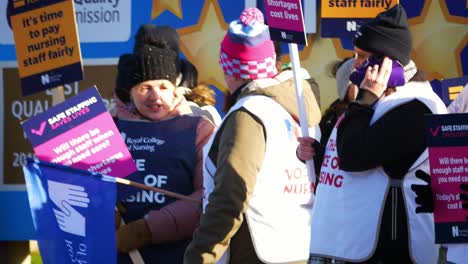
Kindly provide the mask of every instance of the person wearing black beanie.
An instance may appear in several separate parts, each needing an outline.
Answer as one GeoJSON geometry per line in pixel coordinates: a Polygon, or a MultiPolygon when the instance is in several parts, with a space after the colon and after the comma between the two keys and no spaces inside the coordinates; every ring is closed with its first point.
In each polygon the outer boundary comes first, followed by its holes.
{"type": "Polygon", "coordinates": [[[353,42],[354,46],[365,51],[373,53],[382,56],[386,56],[392,59],[397,60],[403,65],[407,65],[410,61],[410,57],[412,48],[412,35],[408,27],[407,15],[405,9],[399,4],[385,12],[381,13],[375,18],[368,23],[359,28],[353,42]]]}
{"type": "Polygon", "coordinates": [[[173,28],[169,26],[159,26],[152,24],[144,24],[139,27],[134,37],[135,41],[133,51],[135,52],[142,48],[143,46],[154,43],[165,43],[166,47],[175,52],[176,56],[175,62],[176,64],[177,73],[181,73],[181,59],[179,55],[180,50],[179,47],[180,40],[177,31],[173,28]]]}
{"type": "MultiPolygon", "coordinates": [[[[126,109],[114,115],[116,124],[120,132],[125,135],[125,141],[134,159],[143,160],[140,170],[126,178],[152,187],[157,183],[158,187],[188,196],[201,202],[203,190],[202,148],[214,131],[215,125],[206,118],[192,115],[189,105],[182,94],[176,90],[177,72],[174,61],[177,55],[163,43],[156,43],[151,45],[146,43],[132,53],[123,55],[119,58],[115,92],[126,109]]],[[[118,189],[119,204],[115,219],[123,219],[127,225],[122,225],[116,220],[116,237],[119,263],[131,263],[129,252],[137,250],[145,263],[182,263],[183,254],[195,228],[198,224],[201,211],[200,205],[193,201],[175,199],[151,192],[137,191],[131,193],[123,187],[118,189]]]]}
{"type": "Polygon", "coordinates": [[[176,53],[169,49],[167,47],[163,42],[156,45],[151,45],[145,44],[134,53],[120,56],[118,64],[118,71],[116,79],[116,86],[115,90],[116,94],[123,103],[130,103],[130,90],[138,83],[150,80],[167,80],[175,86],[177,75],[175,64],[170,62],[175,60],[176,56],[176,53]]]}
{"type": "MultiPolygon", "coordinates": [[[[420,170],[429,173],[429,167],[424,119],[425,114],[442,114],[447,112],[445,105],[433,91],[429,82],[421,77],[410,57],[412,46],[411,32],[409,31],[406,13],[402,6],[398,4],[390,9],[379,14],[367,24],[361,26],[354,41],[356,54],[354,67],[364,72],[356,100],[350,103],[347,110],[332,131],[324,154],[326,158],[322,164],[313,211],[310,263],[331,263],[331,258],[336,263],[350,262],[357,263],[437,263],[438,247],[434,242],[433,216],[416,214],[414,210],[416,206],[413,193],[410,187],[412,183],[423,182],[414,175],[420,170]],[[371,55],[383,58],[380,64],[364,66],[371,55]],[[399,77],[400,85],[389,86],[389,79],[399,77]]],[[[310,145],[300,143],[298,153],[314,153],[310,145]]]]}
{"type": "MultiPolygon", "coordinates": [[[[134,52],[137,52],[147,45],[158,45],[163,44],[165,49],[166,48],[172,51],[177,55],[170,60],[174,62],[177,74],[175,84],[179,93],[182,93],[189,104],[193,114],[198,116],[200,115],[206,117],[216,124],[220,123],[221,118],[218,112],[214,106],[216,102],[215,93],[208,85],[198,84],[198,70],[192,63],[187,60],[180,57],[180,39],[178,33],[173,27],[164,25],[142,24],[138,29],[134,39],[134,52]]],[[[114,111],[123,111],[121,100],[125,101],[128,97],[125,91],[116,90],[117,94],[114,111]]]]}

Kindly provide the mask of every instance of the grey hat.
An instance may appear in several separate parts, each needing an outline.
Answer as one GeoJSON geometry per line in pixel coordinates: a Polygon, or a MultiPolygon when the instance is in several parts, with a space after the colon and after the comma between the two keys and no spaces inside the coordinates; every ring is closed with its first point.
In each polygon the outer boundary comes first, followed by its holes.
{"type": "Polygon", "coordinates": [[[338,96],[339,96],[340,100],[344,100],[346,96],[349,85],[351,83],[349,79],[350,74],[354,71],[353,66],[355,60],[356,59],[352,58],[344,62],[338,69],[336,73],[336,80],[338,96]]]}

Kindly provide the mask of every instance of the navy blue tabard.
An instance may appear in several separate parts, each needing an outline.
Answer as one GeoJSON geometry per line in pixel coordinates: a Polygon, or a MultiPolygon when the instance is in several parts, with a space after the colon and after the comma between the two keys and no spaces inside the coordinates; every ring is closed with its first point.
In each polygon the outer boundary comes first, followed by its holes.
{"type": "MultiPolygon", "coordinates": [[[[193,174],[196,158],[196,149],[195,144],[197,127],[201,117],[187,116],[181,116],[167,120],[158,122],[138,121],[117,120],[116,124],[139,170],[126,178],[126,179],[185,195],[189,195],[194,191],[193,184],[193,174]]],[[[134,188],[118,184],[118,200],[122,201],[127,210],[123,217],[124,221],[128,223],[142,218],[151,210],[157,210],[175,201],[177,199],[158,193],[134,188]]],[[[190,240],[184,240],[160,245],[152,245],[139,249],[145,263],[183,263],[183,254],[190,240]]],[[[125,254],[119,254],[119,263],[131,263],[129,256],[125,254]]]]}

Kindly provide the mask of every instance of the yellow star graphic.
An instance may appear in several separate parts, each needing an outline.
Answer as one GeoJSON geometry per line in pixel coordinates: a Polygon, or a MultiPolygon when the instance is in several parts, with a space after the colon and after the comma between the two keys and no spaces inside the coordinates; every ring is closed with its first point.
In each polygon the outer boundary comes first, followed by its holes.
{"type": "Polygon", "coordinates": [[[432,0],[425,3],[430,7],[425,7],[423,13],[428,12],[420,16],[425,18],[421,23],[410,20],[410,28],[413,34],[413,50],[412,57],[418,67],[424,70],[428,75],[429,80],[435,79],[450,78],[463,75],[461,69],[461,65],[457,48],[461,43],[468,32],[468,27],[462,24],[451,22],[444,15],[444,8],[439,1],[432,0]]]}
{"type": "Polygon", "coordinates": [[[180,36],[181,42],[180,48],[190,62],[194,63],[199,73],[199,81],[213,85],[225,93],[227,92],[224,81],[223,73],[219,64],[218,65],[220,44],[229,26],[224,22],[224,18],[218,3],[213,0],[209,0],[205,2],[198,24],[193,26],[179,29],[178,32],[180,36]]]}
{"type": "Polygon", "coordinates": [[[353,56],[353,51],[345,50],[338,39],[326,38],[319,38],[315,37],[309,42],[309,46],[304,49],[301,53],[301,67],[307,69],[309,73],[318,83],[320,90],[320,94],[321,108],[322,112],[327,109],[332,102],[338,98],[335,79],[330,75],[331,64],[344,58],[353,56]]]}
{"type": "Polygon", "coordinates": [[[182,19],[183,17],[182,18],[181,0],[153,0],[152,10],[151,15],[151,19],[153,19],[157,17],[166,10],[168,10],[178,17],[178,18],[182,19]]]}

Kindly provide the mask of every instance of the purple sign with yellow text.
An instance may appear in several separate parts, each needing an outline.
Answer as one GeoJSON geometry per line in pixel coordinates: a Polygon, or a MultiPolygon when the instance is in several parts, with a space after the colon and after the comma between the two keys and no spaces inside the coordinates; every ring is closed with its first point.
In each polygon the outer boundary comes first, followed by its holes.
{"type": "Polygon", "coordinates": [[[301,1],[299,0],[264,0],[265,11],[266,13],[266,18],[270,31],[271,39],[274,40],[305,45],[307,45],[307,41],[302,10],[301,1]]]}
{"type": "Polygon", "coordinates": [[[117,177],[125,177],[136,171],[136,167],[128,150],[113,120],[105,106],[95,86],[51,108],[45,112],[41,113],[22,123],[23,128],[39,159],[72,167],[117,177]]]}
{"type": "Polygon", "coordinates": [[[468,243],[468,223],[466,220],[468,216],[468,211],[462,208],[463,203],[459,196],[463,192],[460,187],[461,184],[468,184],[468,114],[461,114],[431,115],[426,116],[427,135],[429,150],[430,171],[434,202],[434,210],[435,232],[436,243],[468,243]]]}

